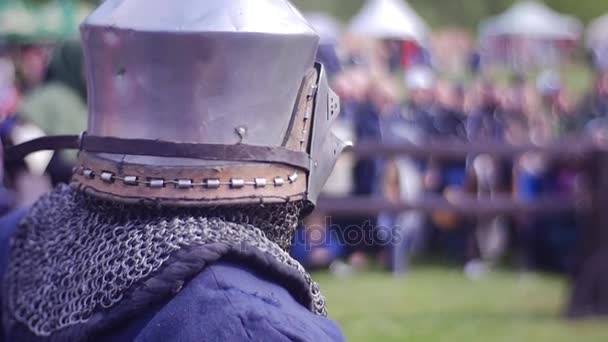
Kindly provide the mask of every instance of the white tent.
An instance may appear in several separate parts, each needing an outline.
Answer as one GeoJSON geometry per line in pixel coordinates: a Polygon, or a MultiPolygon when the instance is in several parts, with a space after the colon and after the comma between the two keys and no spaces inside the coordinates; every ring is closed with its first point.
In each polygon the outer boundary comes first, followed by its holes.
{"type": "Polygon", "coordinates": [[[608,14],[603,16],[596,19],[590,23],[587,33],[587,47],[591,49],[595,49],[608,46],[608,14]]]}
{"type": "Polygon", "coordinates": [[[554,11],[541,2],[535,1],[526,1],[517,3],[501,15],[489,19],[482,23],[480,30],[480,36],[482,40],[488,38],[499,36],[519,36],[539,39],[554,40],[575,40],[579,39],[582,31],[582,25],[578,20],[571,16],[562,15],[554,11]]]}
{"type": "Polygon", "coordinates": [[[342,30],[341,24],[338,20],[331,16],[325,13],[319,12],[311,12],[304,15],[308,22],[312,25],[315,30],[320,36],[321,44],[336,44],[341,34],[342,30]]]}
{"type": "Polygon", "coordinates": [[[423,20],[405,1],[399,0],[368,0],[361,10],[350,22],[349,31],[355,34],[377,38],[384,39],[414,40],[423,46],[426,39],[428,30],[426,24],[423,20]]]}

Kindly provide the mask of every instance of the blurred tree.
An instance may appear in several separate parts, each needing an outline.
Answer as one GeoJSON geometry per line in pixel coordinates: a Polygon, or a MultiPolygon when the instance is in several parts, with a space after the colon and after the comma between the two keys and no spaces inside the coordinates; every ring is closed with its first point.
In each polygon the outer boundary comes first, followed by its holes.
{"type": "MultiPolygon", "coordinates": [[[[520,0],[411,0],[407,1],[434,27],[459,26],[475,30],[480,21],[489,16],[497,14],[503,11],[515,2],[520,0]]],[[[348,21],[358,10],[366,0],[291,0],[295,5],[305,11],[322,11],[331,13],[344,22],[348,21]]],[[[569,0],[544,0],[546,4],[558,11],[575,15],[585,22],[608,12],[608,1],[586,0],[573,1],[569,0]]],[[[1,0],[0,4],[22,1],[32,4],[41,4],[69,2],[80,2],[90,4],[98,4],[102,0],[1,0]]]]}
{"type": "Polygon", "coordinates": [[[79,0],[2,0],[0,3],[0,38],[3,38],[10,42],[19,43],[24,43],[54,41],[61,40],[77,36],[78,29],[78,25],[82,20],[90,11],[92,6],[79,0]]]}
{"type": "MultiPolygon", "coordinates": [[[[498,14],[519,0],[408,0],[413,8],[433,27],[458,26],[475,31],[480,21],[489,16],[498,14]]],[[[295,5],[305,11],[325,11],[330,13],[345,22],[355,14],[366,0],[291,0],[295,5]]],[[[569,0],[545,0],[546,4],[558,11],[575,15],[585,22],[608,12],[608,1],[586,0],[573,1],[569,0]]]]}

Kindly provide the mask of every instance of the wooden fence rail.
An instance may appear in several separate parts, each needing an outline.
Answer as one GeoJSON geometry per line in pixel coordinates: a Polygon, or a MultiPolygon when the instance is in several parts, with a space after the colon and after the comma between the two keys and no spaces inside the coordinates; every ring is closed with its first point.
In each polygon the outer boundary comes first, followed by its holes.
{"type": "Polygon", "coordinates": [[[348,151],[360,158],[391,158],[402,156],[422,159],[447,160],[463,160],[472,156],[484,154],[502,158],[514,159],[526,153],[539,153],[551,160],[573,161],[581,165],[589,177],[588,189],[579,192],[570,197],[553,197],[521,202],[509,196],[496,196],[488,198],[479,198],[472,196],[465,196],[450,200],[437,196],[426,195],[416,201],[395,203],[379,197],[322,197],[318,204],[318,210],[328,215],[352,217],[375,215],[386,212],[397,213],[412,210],[427,212],[446,210],[469,215],[502,214],[523,214],[556,213],[573,210],[581,215],[585,224],[582,228],[577,260],[573,275],[572,295],[566,309],[567,316],[575,318],[602,316],[608,316],[608,149],[599,146],[586,137],[578,137],[546,146],[516,146],[498,143],[466,143],[454,141],[435,141],[422,144],[361,144],[348,151]]]}

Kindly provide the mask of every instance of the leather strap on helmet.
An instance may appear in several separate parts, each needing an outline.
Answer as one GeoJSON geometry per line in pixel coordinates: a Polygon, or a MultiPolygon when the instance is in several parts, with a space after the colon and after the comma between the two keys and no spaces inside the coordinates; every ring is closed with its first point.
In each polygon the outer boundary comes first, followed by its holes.
{"type": "Polygon", "coordinates": [[[13,147],[7,150],[6,158],[9,162],[21,159],[31,153],[43,150],[78,149],[86,152],[160,157],[239,162],[253,162],[276,163],[296,167],[306,171],[310,170],[310,156],[304,152],[291,151],[283,147],[269,147],[240,144],[234,145],[183,143],[142,139],[126,139],[120,138],[85,135],[81,137],[74,135],[42,137],[13,147]]]}

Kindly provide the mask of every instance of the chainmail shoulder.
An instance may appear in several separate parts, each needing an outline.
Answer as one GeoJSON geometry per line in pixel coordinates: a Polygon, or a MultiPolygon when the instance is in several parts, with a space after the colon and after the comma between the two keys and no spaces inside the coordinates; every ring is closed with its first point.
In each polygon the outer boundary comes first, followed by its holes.
{"type": "Polygon", "coordinates": [[[10,327],[18,323],[24,325],[37,337],[46,337],[67,328],[86,323],[95,315],[115,307],[128,297],[129,292],[152,278],[170,265],[172,256],[189,248],[221,243],[235,250],[244,245],[276,261],[299,276],[308,289],[308,308],[316,314],[325,315],[325,301],[316,284],[297,261],[286,252],[298,221],[301,207],[299,203],[279,205],[200,209],[159,208],[121,205],[96,199],[65,186],[60,186],[51,193],[40,199],[20,225],[11,244],[10,258],[3,289],[6,300],[3,307],[5,323],[10,327]]]}

